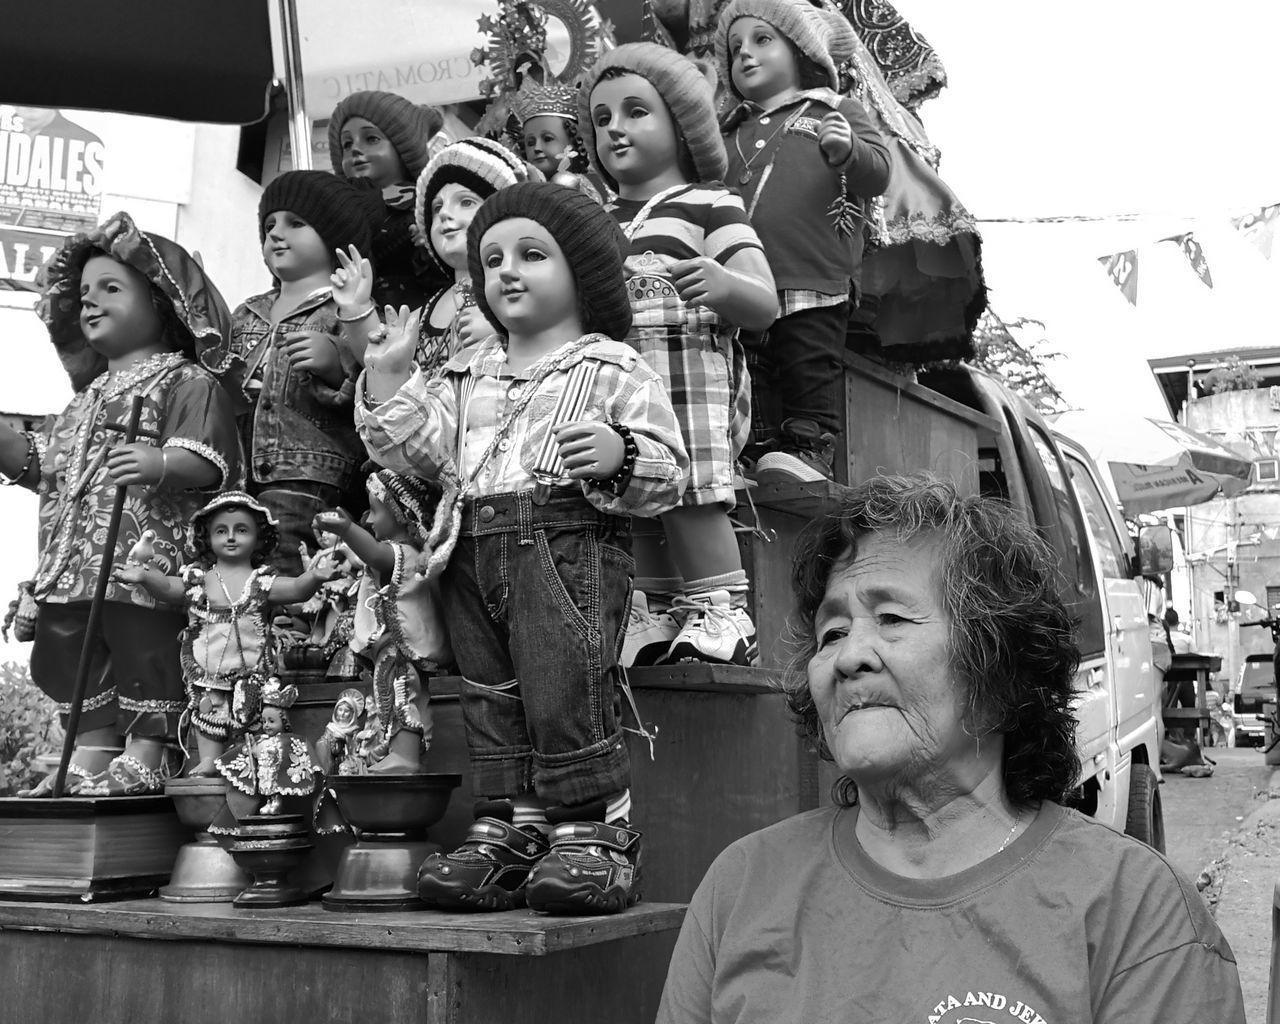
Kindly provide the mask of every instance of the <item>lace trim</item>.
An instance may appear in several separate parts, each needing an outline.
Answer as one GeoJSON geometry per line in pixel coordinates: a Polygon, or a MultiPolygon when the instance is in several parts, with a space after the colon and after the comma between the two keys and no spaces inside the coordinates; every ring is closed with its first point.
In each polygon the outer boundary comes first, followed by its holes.
{"type": "Polygon", "coordinates": [[[208,490],[216,490],[228,485],[229,469],[227,462],[215,448],[201,441],[180,437],[170,437],[163,440],[163,446],[177,448],[189,451],[208,460],[220,471],[221,477],[217,484],[203,489],[208,490]]]}
{"type": "MultiPolygon", "coordinates": [[[[85,699],[82,705],[82,712],[95,710],[105,706],[117,700],[116,688],[112,686],[98,694],[85,699]]],[[[57,706],[59,711],[64,714],[69,714],[72,708],[71,702],[59,702],[57,706]]]]}
{"type": "Polygon", "coordinates": [[[135,700],[121,696],[117,696],[118,703],[121,709],[129,711],[157,713],[175,713],[179,714],[187,709],[187,701],[143,700],[135,700]]]}
{"type": "Polygon", "coordinates": [[[898,217],[876,228],[876,243],[881,246],[898,245],[913,241],[921,241],[944,245],[957,235],[965,233],[978,235],[977,222],[968,211],[960,210],[931,216],[923,213],[914,213],[905,217],[898,217]]]}

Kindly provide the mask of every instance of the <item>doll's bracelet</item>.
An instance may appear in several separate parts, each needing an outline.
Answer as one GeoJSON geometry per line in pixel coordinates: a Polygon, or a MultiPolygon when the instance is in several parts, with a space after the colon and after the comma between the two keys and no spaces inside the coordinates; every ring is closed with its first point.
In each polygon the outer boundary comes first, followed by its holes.
{"type": "Polygon", "coordinates": [[[623,461],[618,471],[611,477],[598,483],[599,488],[620,497],[626,490],[630,483],[638,455],[638,446],[630,429],[624,424],[609,422],[609,426],[624,442],[624,454],[623,461]]]}
{"type": "Polygon", "coordinates": [[[340,313],[336,314],[336,318],[338,322],[351,324],[352,323],[358,323],[366,319],[371,315],[376,314],[376,305],[371,303],[367,309],[355,316],[344,316],[340,313]]]}
{"type": "Polygon", "coordinates": [[[23,465],[14,476],[10,477],[0,471],[0,482],[7,486],[16,485],[25,478],[34,461],[36,450],[36,446],[32,436],[28,431],[21,433],[27,443],[27,451],[23,465]]]}
{"type": "Polygon", "coordinates": [[[161,461],[161,470],[159,478],[157,481],[157,486],[162,486],[166,478],[168,469],[167,458],[167,451],[164,446],[160,446],[161,461]]]}

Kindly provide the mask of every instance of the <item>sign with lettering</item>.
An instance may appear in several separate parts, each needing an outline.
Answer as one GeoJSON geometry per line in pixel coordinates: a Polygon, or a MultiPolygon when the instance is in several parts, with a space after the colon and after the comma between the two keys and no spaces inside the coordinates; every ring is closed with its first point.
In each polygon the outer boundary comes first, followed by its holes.
{"type": "Polygon", "coordinates": [[[0,288],[34,290],[35,273],[66,235],[90,228],[99,222],[105,149],[100,138],[54,109],[0,105],[0,288]]]}

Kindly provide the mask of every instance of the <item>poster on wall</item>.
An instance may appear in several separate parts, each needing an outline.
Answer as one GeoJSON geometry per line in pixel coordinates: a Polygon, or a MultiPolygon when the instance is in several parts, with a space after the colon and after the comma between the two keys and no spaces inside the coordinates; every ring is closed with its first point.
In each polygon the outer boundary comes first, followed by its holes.
{"type": "Polygon", "coordinates": [[[55,109],[0,105],[0,290],[35,290],[35,277],[40,266],[51,256],[64,236],[93,227],[99,222],[105,150],[101,138],[55,109]]]}

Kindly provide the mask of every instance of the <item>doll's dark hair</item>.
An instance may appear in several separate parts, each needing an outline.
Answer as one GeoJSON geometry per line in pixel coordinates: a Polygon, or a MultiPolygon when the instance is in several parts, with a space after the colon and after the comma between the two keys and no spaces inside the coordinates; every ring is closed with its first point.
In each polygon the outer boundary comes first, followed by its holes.
{"type": "MultiPolygon", "coordinates": [[[[660,98],[675,129],[677,146],[676,154],[677,166],[687,181],[696,182],[700,179],[692,154],[679,128],[679,124],[665,99],[659,92],[660,98]]],[[[645,75],[631,68],[615,65],[603,69],[595,83],[631,76],[639,77],[649,81],[645,75]]]]}
{"type": "Polygon", "coordinates": [[[246,512],[252,517],[258,530],[257,542],[251,556],[251,565],[255,568],[263,564],[278,546],[279,538],[278,528],[269,520],[267,514],[246,504],[234,503],[221,506],[191,523],[189,546],[197,564],[206,569],[212,567],[216,560],[209,539],[209,530],[214,518],[224,513],[237,511],[246,512]]]}
{"type": "Polygon", "coordinates": [[[150,300],[161,326],[161,337],[167,349],[180,352],[195,360],[195,340],[189,329],[183,324],[171,299],[155,284],[127,263],[101,248],[90,245],[77,254],[74,267],[77,301],[79,297],[79,289],[84,270],[89,260],[96,257],[105,257],[120,265],[130,269],[146,283],[150,300]]]}

